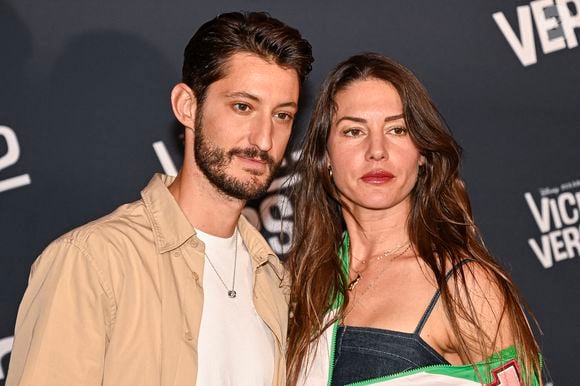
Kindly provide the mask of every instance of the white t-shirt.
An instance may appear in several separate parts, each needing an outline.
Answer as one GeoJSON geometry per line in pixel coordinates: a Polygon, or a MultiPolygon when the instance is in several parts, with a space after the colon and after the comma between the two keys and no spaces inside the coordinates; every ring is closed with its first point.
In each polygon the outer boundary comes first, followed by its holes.
{"type": "Polygon", "coordinates": [[[204,299],[198,346],[198,363],[197,386],[204,386],[270,386],[273,380],[275,347],[273,334],[255,310],[253,302],[253,270],[249,254],[239,233],[237,239],[237,262],[235,284],[236,298],[228,297],[228,290],[232,290],[232,280],[234,269],[235,243],[238,230],[229,238],[222,238],[204,233],[196,229],[197,235],[205,244],[206,260],[204,264],[203,283],[204,299]],[[208,261],[208,256],[227,287],[226,288],[208,261]]]}

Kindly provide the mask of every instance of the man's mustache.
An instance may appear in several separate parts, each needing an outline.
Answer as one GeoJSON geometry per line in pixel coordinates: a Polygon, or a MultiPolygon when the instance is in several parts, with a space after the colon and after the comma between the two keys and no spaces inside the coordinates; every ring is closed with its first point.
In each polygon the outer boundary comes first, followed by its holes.
{"type": "Polygon", "coordinates": [[[254,147],[250,148],[234,148],[228,151],[227,156],[231,160],[233,156],[237,155],[238,156],[242,156],[246,158],[257,158],[265,162],[270,166],[274,166],[275,162],[272,158],[266,151],[260,150],[254,147]]]}

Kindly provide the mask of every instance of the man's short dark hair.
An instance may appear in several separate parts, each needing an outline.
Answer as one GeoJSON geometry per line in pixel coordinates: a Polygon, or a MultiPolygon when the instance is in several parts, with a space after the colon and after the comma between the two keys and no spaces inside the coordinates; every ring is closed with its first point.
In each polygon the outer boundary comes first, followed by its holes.
{"type": "Polygon", "coordinates": [[[219,80],[226,76],[225,69],[226,62],[236,53],[245,52],[254,54],[266,60],[271,61],[282,67],[296,70],[301,84],[310,71],[313,60],[311,45],[300,35],[299,31],[287,25],[263,12],[231,12],[220,15],[202,25],[193,36],[185,49],[182,73],[182,82],[191,87],[199,104],[203,104],[208,87],[214,82],[219,80]]]}

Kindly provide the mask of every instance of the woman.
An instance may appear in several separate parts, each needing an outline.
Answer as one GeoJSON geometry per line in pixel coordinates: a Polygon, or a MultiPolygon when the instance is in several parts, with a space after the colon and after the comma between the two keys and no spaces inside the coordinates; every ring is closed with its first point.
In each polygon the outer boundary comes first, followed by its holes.
{"type": "Polygon", "coordinates": [[[317,100],[297,170],[298,183],[293,193],[295,219],[294,243],[287,262],[291,278],[291,317],[289,326],[288,367],[289,385],[343,385],[358,382],[364,384],[463,385],[538,385],[540,369],[539,351],[522,308],[522,301],[511,278],[486,250],[473,219],[465,187],[459,175],[460,149],[422,85],[411,72],[396,62],[377,54],[365,54],[352,57],[339,65],[325,80],[317,100]]]}

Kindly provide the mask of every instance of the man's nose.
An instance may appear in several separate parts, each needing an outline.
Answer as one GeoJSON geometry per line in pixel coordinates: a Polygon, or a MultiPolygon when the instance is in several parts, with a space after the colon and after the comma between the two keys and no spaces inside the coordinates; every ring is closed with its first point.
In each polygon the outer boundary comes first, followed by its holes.
{"type": "Polygon", "coordinates": [[[273,145],[272,140],[273,122],[270,116],[263,114],[256,118],[252,125],[250,132],[250,139],[249,137],[250,144],[256,146],[259,150],[264,151],[269,151],[273,145]]]}

